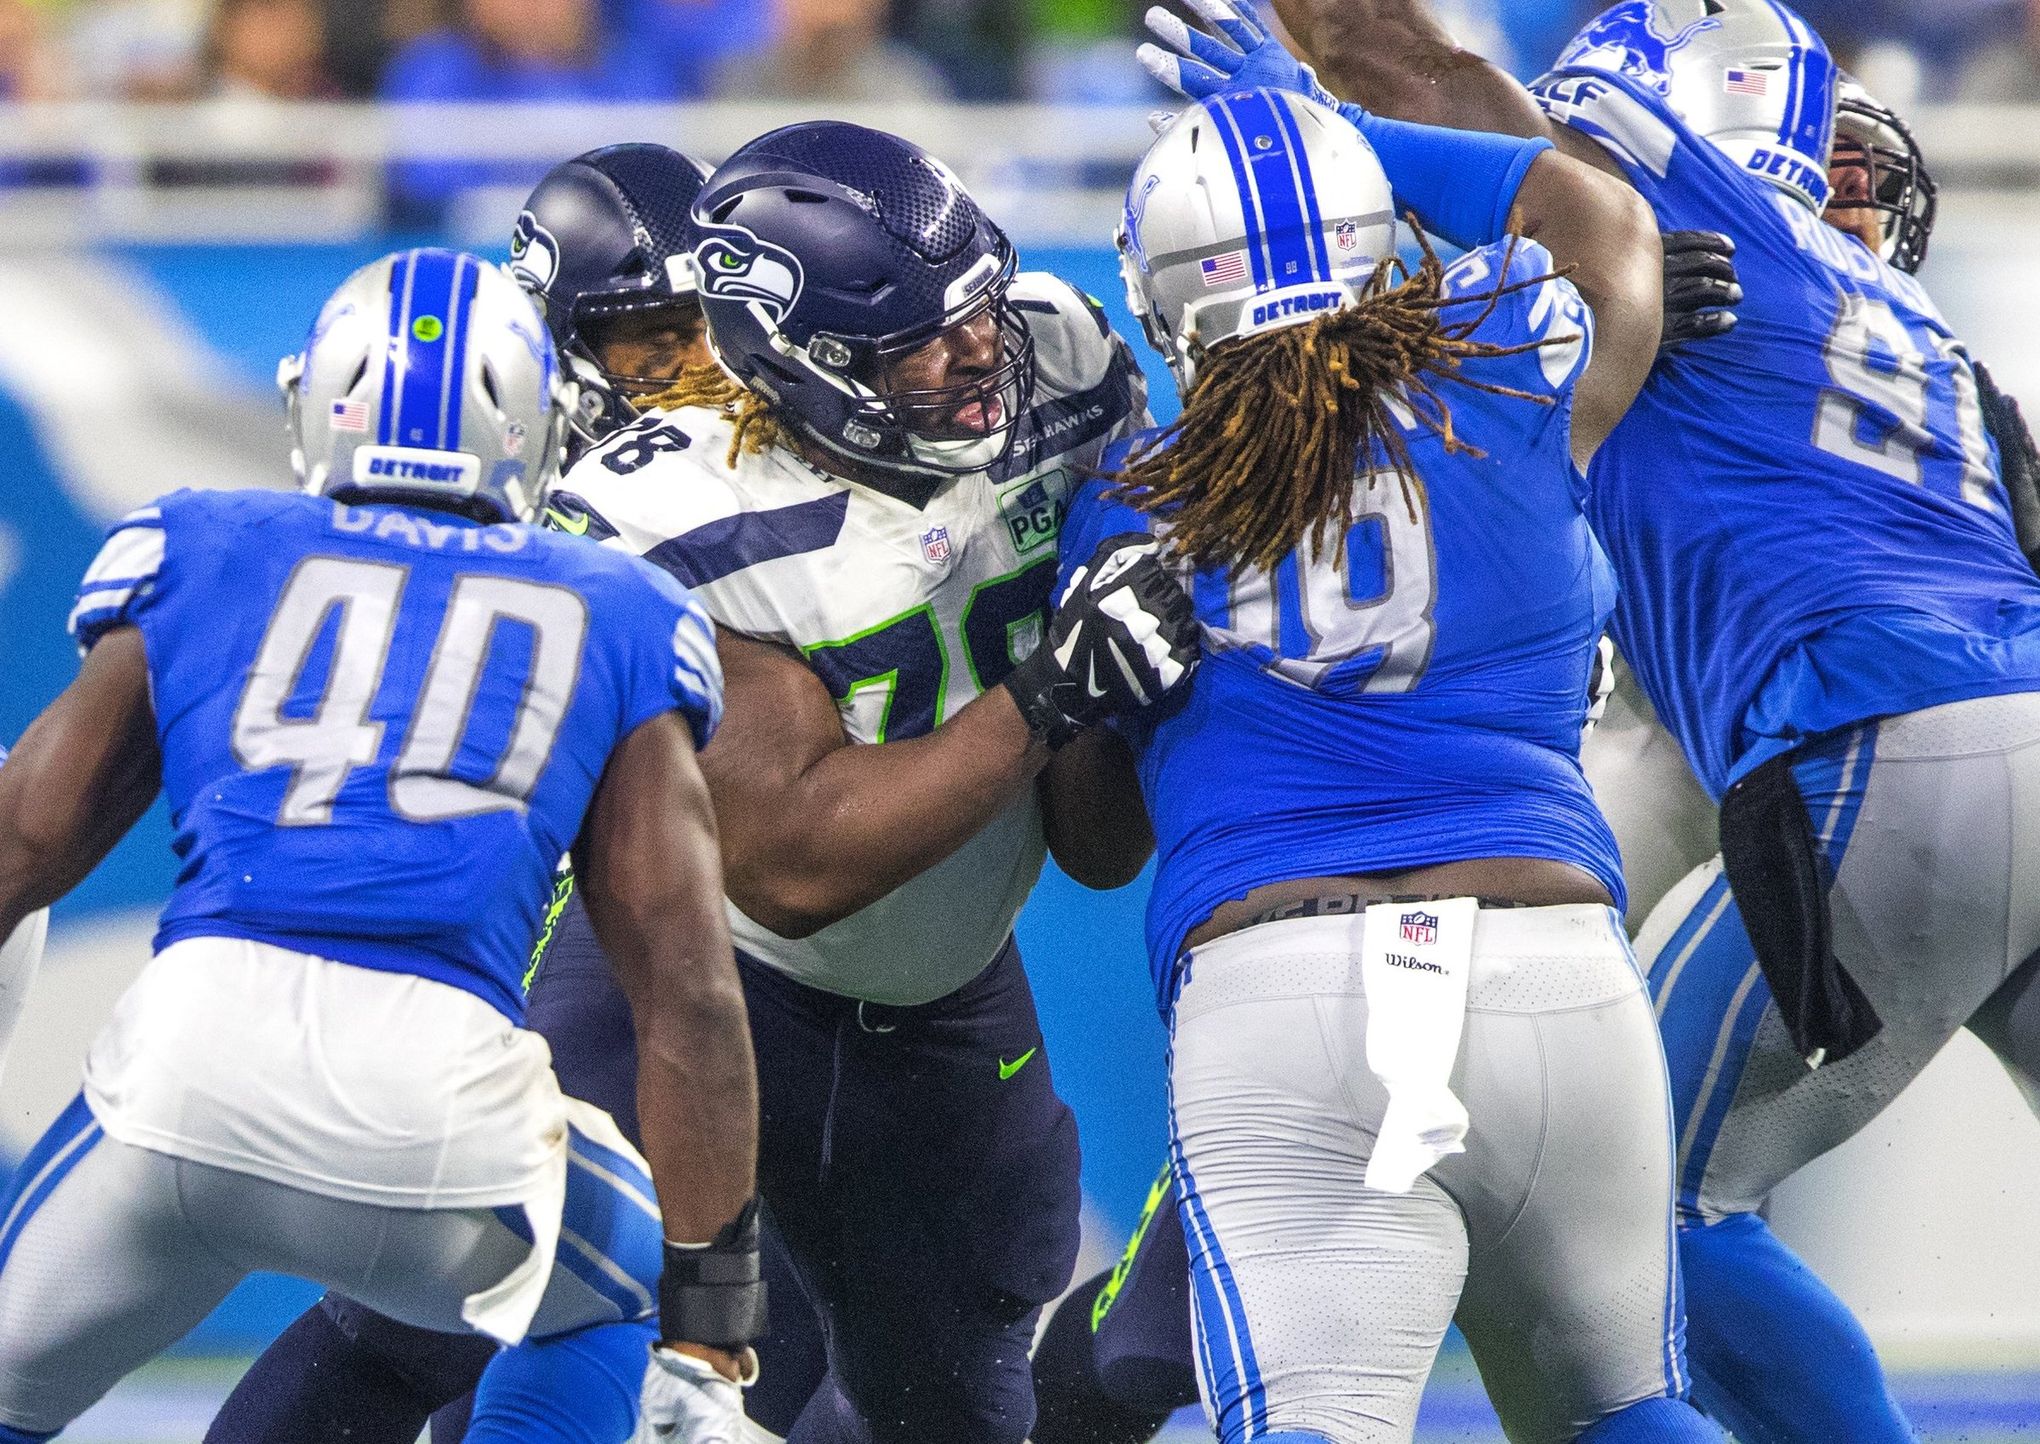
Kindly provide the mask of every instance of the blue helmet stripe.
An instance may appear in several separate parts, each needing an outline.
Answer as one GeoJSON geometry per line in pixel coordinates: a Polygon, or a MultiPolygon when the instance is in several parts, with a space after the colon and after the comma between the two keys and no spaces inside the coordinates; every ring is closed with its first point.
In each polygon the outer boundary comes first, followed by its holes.
{"type": "Polygon", "coordinates": [[[1303,198],[1307,213],[1307,234],[1316,268],[1316,279],[1331,280],[1332,274],[1322,218],[1306,148],[1293,112],[1286,101],[1273,106],[1288,143],[1297,189],[1303,198]]]}
{"type": "Polygon", "coordinates": [[[1245,161],[1239,138],[1230,115],[1224,107],[1224,96],[1210,98],[1203,103],[1207,111],[1213,118],[1231,164],[1247,230],[1247,249],[1256,289],[1265,288],[1269,282],[1269,269],[1264,245],[1260,195],[1245,161]]]}
{"type": "Polygon", "coordinates": [[[448,355],[442,403],[441,444],[445,449],[458,450],[461,444],[461,427],[464,404],[465,353],[469,332],[469,317],[479,283],[477,261],[464,254],[459,257],[454,284],[454,305],[448,321],[448,355]]]}
{"type": "Polygon", "coordinates": [[[403,321],[408,308],[412,279],[412,253],[407,252],[397,257],[392,267],[390,282],[391,302],[381,398],[378,414],[378,443],[386,445],[391,442],[394,434],[396,386],[407,336],[403,321]]]}
{"type": "Polygon", "coordinates": [[[422,250],[413,253],[411,288],[401,320],[404,357],[392,437],[397,445],[437,448],[443,444],[442,403],[445,391],[445,365],[449,350],[447,330],[455,295],[455,280],[461,260],[454,252],[422,250]]]}
{"type": "Polygon", "coordinates": [[[1316,278],[1303,205],[1288,145],[1276,143],[1283,132],[1276,106],[1266,91],[1253,91],[1220,98],[1243,136],[1254,135],[1257,145],[1248,162],[1261,199],[1264,243],[1268,250],[1270,279],[1274,285],[1296,284],[1316,278]]]}

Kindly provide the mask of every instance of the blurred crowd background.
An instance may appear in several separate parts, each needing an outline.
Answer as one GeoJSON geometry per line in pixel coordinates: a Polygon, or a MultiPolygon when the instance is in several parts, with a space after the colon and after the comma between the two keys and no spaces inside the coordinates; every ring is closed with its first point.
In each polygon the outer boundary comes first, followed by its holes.
{"type": "MultiPolygon", "coordinates": [[[[799,98],[819,102],[895,101],[912,98],[1112,104],[1145,99],[1145,82],[1126,62],[1125,42],[1138,28],[1145,0],[0,0],[0,100],[85,99],[177,100],[638,101],[799,98]]],[[[1798,7],[1843,58],[1898,102],[2040,100],[2040,0],[1799,0],[1798,7]]],[[[1468,43],[1533,76],[1598,3],[1594,0],[1446,0],[1442,6],[1468,43]]]]}

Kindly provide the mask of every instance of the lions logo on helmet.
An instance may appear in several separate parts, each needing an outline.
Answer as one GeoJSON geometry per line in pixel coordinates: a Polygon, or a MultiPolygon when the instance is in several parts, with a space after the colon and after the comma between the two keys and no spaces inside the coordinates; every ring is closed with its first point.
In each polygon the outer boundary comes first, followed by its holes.
{"type": "Polygon", "coordinates": [[[533,296],[543,296],[557,275],[559,260],[559,247],[555,238],[536,218],[533,212],[527,209],[518,216],[511,240],[508,270],[514,279],[533,296]]]}
{"type": "Polygon", "coordinates": [[[762,303],[775,322],[783,319],[798,302],[804,283],[801,263],[790,251],[762,240],[747,230],[732,228],[711,235],[695,249],[699,288],[706,296],[721,300],[750,300],[762,303]]]}
{"type": "Polygon", "coordinates": [[[1612,70],[1652,86],[1660,94],[1669,95],[1672,56],[1700,35],[1720,27],[1719,19],[1708,18],[1695,21],[1668,37],[1657,31],[1657,7],[1649,0],[1629,0],[1606,11],[1582,30],[1559,56],[1556,69],[1575,67],[1612,70]]]}

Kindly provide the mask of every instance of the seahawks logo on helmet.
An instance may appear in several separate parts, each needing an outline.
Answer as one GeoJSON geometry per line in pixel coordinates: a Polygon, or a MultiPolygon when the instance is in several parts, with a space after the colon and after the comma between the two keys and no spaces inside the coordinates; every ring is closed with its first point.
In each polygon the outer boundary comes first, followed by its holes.
{"type": "Polygon", "coordinates": [[[1662,95],[1669,92],[1671,57],[1701,34],[1720,27],[1720,20],[1710,17],[1695,22],[1667,37],[1657,29],[1658,7],[1654,0],[1626,0],[1602,13],[1575,37],[1558,58],[1555,69],[1576,67],[1615,72],[1650,85],[1662,95]]]}
{"type": "Polygon", "coordinates": [[[696,248],[695,257],[701,294],[706,300],[755,301],[761,303],[776,323],[793,310],[804,288],[804,275],[799,259],[786,249],[760,239],[748,230],[733,227],[710,236],[696,248]]]}
{"type": "Polygon", "coordinates": [[[560,254],[557,240],[536,218],[532,211],[526,209],[518,216],[511,241],[509,267],[510,275],[527,291],[541,295],[549,289],[558,271],[560,254]]]}

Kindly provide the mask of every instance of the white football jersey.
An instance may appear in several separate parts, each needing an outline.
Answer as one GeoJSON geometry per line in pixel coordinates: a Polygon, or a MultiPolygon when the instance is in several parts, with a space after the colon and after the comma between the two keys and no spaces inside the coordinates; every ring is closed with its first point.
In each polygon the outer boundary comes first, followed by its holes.
{"type": "MultiPolygon", "coordinates": [[[[1112,441],[1150,424],[1140,371],[1095,304],[1052,276],[1030,272],[1015,279],[1011,298],[1028,322],[1036,344],[1036,388],[1005,462],[945,484],[924,509],[820,470],[786,447],[744,453],[729,465],[731,423],[709,409],[653,413],[582,458],[552,495],[553,522],[649,559],[680,579],[724,629],[798,650],[837,700],[845,733],[853,743],[881,743],[926,734],[999,680],[1040,642],[1057,565],[1056,539],[1069,496],[1112,441]]],[[[995,956],[1039,873],[1045,842],[1032,789],[951,857],[867,908],[804,939],[781,938],[730,905],[730,920],[738,949],[817,988],[885,1004],[911,1006],[945,996],[976,976],[995,956]]]]}

